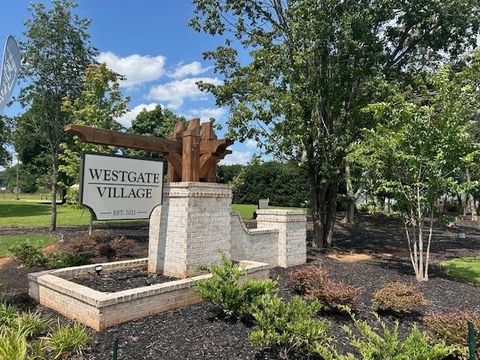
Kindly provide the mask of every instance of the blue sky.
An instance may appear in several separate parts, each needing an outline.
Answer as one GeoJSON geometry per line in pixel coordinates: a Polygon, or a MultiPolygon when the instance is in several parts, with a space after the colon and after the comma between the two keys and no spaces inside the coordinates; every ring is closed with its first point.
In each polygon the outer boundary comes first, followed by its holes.
{"type": "MultiPolygon", "coordinates": [[[[220,40],[207,35],[197,33],[188,27],[188,22],[193,12],[193,6],[189,0],[78,0],[79,6],[76,11],[81,16],[92,20],[90,31],[92,44],[100,51],[99,61],[106,62],[113,70],[126,76],[127,80],[122,83],[122,89],[131,99],[129,106],[130,112],[118,120],[128,127],[132,119],[144,108],[151,109],[157,104],[165,106],[178,114],[184,115],[188,118],[199,117],[205,121],[214,116],[223,127],[219,135],[223,135],[228,114],[227,109],[217,108],[212,96],[199,92],[195,84],[200,79],[214,83],[220,83],[222,79],[211,71],[212,64],[203,60],[202,52],[215,47],[220,40]]],[[[2,1],[0,15],[0,41],[4,41],[9,34],[21,39],[24,31],[23,21],[30,16],[28,9],[29,0],[2,1]]],[[[255,141],[248,141],[243,144],[237,143],[232,146],[233,154],[227,157],[222,163],[246,163],[258,150],[255,141]]],[[[21,110],[15,105],[4,111],[8,115],[13,115],[21,110]]],[[[50,2],[46,0],[45,3],[50,7],[50,2]]]]}

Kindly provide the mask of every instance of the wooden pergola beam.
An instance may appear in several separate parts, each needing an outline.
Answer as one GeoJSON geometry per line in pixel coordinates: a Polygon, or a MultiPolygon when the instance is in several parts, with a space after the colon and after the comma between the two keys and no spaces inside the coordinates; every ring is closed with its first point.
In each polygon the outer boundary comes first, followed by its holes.
{"type": "Polygon", "coordinates": [[[112,146],[124,147],[155,152],[168,153],[182,153],[182,145],[181,141],[170,139],[161,139],[149,136],[123,133],[115,131],[79,125],[69,124],[64,127],[65,132],[79,137],[81,141],[94,144],[112,146]]]}

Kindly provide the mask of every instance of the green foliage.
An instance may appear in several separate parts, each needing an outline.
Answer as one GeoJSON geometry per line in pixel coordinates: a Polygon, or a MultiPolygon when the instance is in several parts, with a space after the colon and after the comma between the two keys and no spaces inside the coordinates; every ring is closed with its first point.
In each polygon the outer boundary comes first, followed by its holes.
{"type": "Polygon", "coordinates": [[[22,336],[28,339],[39,336],[45,333],[51,324],[50,319],[42,317],[38,312],[33,313],[29,312],[18,314],[18,315],[13,323],[9,324],[9,328],[17,334],[22,336]]]}
{"type": "Polygon", "coordinates": [[[260,296],[276,291],[277,287],[277,283],[271,279],[261,280],[247,280],[241,284],[240,278],[245,274],[242,269],[223,255],[221,263],[211,265],[209,270],[213,276],[209,279],[196,283],[196,292],[202,299],[213,303],[222,311],[223,315],[230,318],[247,319],[251,316],[252,306],[260,296]]]}
{"type": "Polygon", "coordinates": [[[456,278],[462,281],[475,285],[480,285],[480,257],[465,257],[455,259],[447,260],[441,263],[442,270],[446,272],[447,274],[456,278]]]}
{"type": "MultiPolygon", "coordinates": [[[[442,342],[438,342],[433,344],[431,339],[416,327],[412,328],[407,336],[404,340],[400,339],[398,332],[398,322],[396,322],[393,328],[390,328],[384,323],[378,319],[380,331],[376,330],[365,321],[356,319],[353,317],[355,328],[358,335],[355,335],[352,329],[345,325],[343,328],[349,339],[360,355],[360,359],[369,360],[377,359],[392,360],[428,360],[443,359],[456,351],[455,347],[449,346],[442,342]]],[[[340,359],[355,359],[351,353],[346,356],[340,357],[340,359]]]]}
{"type": "Polygon", "coordinates": [[[319,225],[314,241],[315,246],[331,246],[337,190],[349,146],[362,138],[361,128],[371,128],[376,121],[361,111],[366,105],[383,100],[389,93],[389,83],[398,82],[406,86],[416,74],[430,71],[446,58],[453,62],[476,44],[480,11],[478,0],[454,0],[450,1],[424,0],[421,7],[414,1],[380,0],[375,2],[302,0],[290,2],[276,1],[268,7],[262,0],[194,0],[195,10],[190,24],[195,30],[222,37],[222,44],[212,51],[205,52],[205,58],[216,61],[214,69],[225,80],[220,84],[200,83],[200,89],[213,93],[219,106],[228,106],[230,110],[228,137],[239,140],[254,139],[268,151],[280,157],[299,162],[306,171],[310,185],[312,216],[319,225]],[[250,55],[246,63],[242,57],[245,50],[250,55]]]}
{"type": "Polygon", "coordinates": [[[266,198],[270,200],[269,204],[274,206],[297,207],[305,206],[309,198],[308,183],[304,171],[298,165],[293,163],[267,162],[263,163],[254,158],[248,165],[242,167],[238,173],[230,182],[233,186],[233,202],[241,204],[258,204],[258,200],[266,198]]]}
{"type": "MultiPolygon", "coordinates": [[[[476,311],[461,311],[459,310],[447,313],[434,313],[430,314],[424,318],[424,323],[429,334],[438,341],[444,341],[447,345],[460,347],[466,354],[467,340],[467,322],[472,321],[478,335],[480,331],[480,312],[476,311]]],[[[477,336],[477,348],[480,352],[480,336],[477,336]]]]}
{"type": "MultiPolygon", "coordinates": [[[[178,116],[168,109],[157,105],[154,109],[150,110],[144,108],[136,117],[132,122],[131,126],[128,132],[135,134],[154,136],[160,138],[168,138],[172,133],[177,122],[181,122],[185,123],[186,119],[182,116],[178,116]]],[[[154,153],[130,149],[126,152],[131,155],[143,157],[154,158],[163,157],[159,152],[154,153]]]]}
{"type": "Polygon", "coordinates": [[[56,359],[66,355],[75,353],[81,355],[88,346],[91,341],[90,337],[85,327],[77,323],[70,326],[65,326],[58,323],[55,329],[48,336],[48,346],[54,357],[56,359]]]}
{"type": "Polygon", "coordinates": [[[12,246],[9,251],[15,258],[28,267],[41,266],[45,265],[47,261],[46,257],[42,251],[40,246],[25,242],[12,246]]]}
{"type": "Polygon", "coordinates": [[[90,264],[92,256],[92,254],[88,253],[74,253],[66,251],[60,251],[50,254],[47,258],[47,267],[53,269],[57,269],[67,267],[78,266],[90,264]]]}
{"type": "Polygon", "coordinates": [[[372,301],[372,305],[376,310],[387,311],[391,311],[402,314],[420,310],[424,306],[428,304],[428,302],[420,291],[418,291],[414,285],[397,282],[391,282],[381,289],[375,292],[372,301]]]}
{"type": "Polygon", "coordinates": [[[17,309],[3,301],[1,301],[0,304],[0,328],[11,325],[14,321],[15,319],[18,315],[17,309]]]}
{"type": "Polygon", "coordinates": [[[22,336],[14,332],[7,329],[2,329],[0,332],[0,360],[25,360],[27,357],[28,345],[26,339],[22,336]]]}
{"type": "Polygon", "coordinates": [[[326,359],[331,358],[331,353],[330,344],[332,339],[328,332],[330,325],[327,321],[315,319],[315,315],[321,309],[321,304],[316,301],[307,303],[299,297],[294,297],[288,302],[283,301],[279,296],[267,294],[260,297],[255,303],[253,310],[253,316],[255,320],[255,327],[249,336],[249,341],[256,347],[264,349],[269,348],[275,350],[284,357],[293,352],[297,354],[314,354],[319,355],[326,359]]]}

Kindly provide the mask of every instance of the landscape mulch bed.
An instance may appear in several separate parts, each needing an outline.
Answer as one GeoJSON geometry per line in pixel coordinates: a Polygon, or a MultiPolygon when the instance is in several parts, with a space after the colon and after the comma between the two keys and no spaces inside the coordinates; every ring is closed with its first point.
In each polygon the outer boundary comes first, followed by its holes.
{"type": "Polygon", "coordinates": [[[71,281],[88,287],[98,291],[107,292],[114,292],[163,283],[171,281],[178,280],[177,278],[154,274],[149,274],[146,270],[140,269],[131,269],[127,270],[123,270],[110,273],[100,273],[98,276],[96,273],[92,273],[77,277],[67,278],[71,281]]]}
{"type": "MultiPolygon", "coordinates": [[[[86,359],[110,359],[114,339],[118,337],[120,345],[119,359],[226,359],[276,359],[272,353],[255,351],[248,342],[247,338],[251,325],[240,322],[231,322],[220,319],[211,305],[204,303],[194,306],[142,319],[117,326],[95,334],[95,344],[88,353],[86,359]]],[[[404,262],[391,259],[376,259],[367,262],[349,263],[332,260],[323,255],[313,255],[309,257],[310,262],[321,263],[327,268],[332,279],[362,287],[361,304],[356,316],[372,320],[370,302],[373,293],[389,282],[396,281],[413,282],[413,276],[404,262]]],[[[433,269],[430,281],[418,285],[430,302],[425,312],[436,311],[451,311],[455,309],[480,309],[480,288],[445,278],[433,269]]],[[[331,334],[337,339],[337,348],[342,352],[351,351],[340,326],[351,323],[348,317],[322,313],[319,317],[326,318],[332,322],[331,334]]],[[[271,277],[279,279],[282,296],[290,297],[292,292],[286,281],[289,272],[294,270],[277,268],[271,271],[271,277]]],[[[404,335],[415,324],[421,326],[421,314],[400,319],[400,333],[404,335]]],[[[397,318],[393,316],[382,316],[382,320],[392,326],[397,318]]]]}

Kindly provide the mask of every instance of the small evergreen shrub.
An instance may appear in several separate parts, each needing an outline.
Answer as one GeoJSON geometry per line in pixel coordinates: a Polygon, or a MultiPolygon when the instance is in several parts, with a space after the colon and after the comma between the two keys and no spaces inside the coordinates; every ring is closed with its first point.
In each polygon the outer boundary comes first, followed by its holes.
{"type": "Polygon", "coordinates": [[[135,241],[124,236],[118,236],[120,237],[115,237],[110,243],[112,248],[114,251],[117,258],[131,257],[133,255],[133,251],[135,247],[135,241]]]}
{"type": "Polygon", "coordinates": [[[392,311],[400,314],[413,312],[414,311],[419,310],[428,303],[423,294],[413,285],[400,282],[391,282],[374,294],[372,301],[372,305],[376,310],[385,311],[392,311]]]}
{"type": "MultiPolygon", "coordinates": [[[[468,321],[472,321],[476,329],[476,333],[480,335],[480,311],[454,311],[456,312],[444,313],[433,313],[424,317],[424,323],[427,331],[431,336],[439,341],[443,341],[448,345],[461,347],[465,349],[468,343],[467,341],[468,321]]],[[[477,336],[477,348],[480,352],[480,336],[477,336]]]]}
{"type": "Polygon", "coordinates": [[[48,336],[48,346],[50,351],[55,359],[61,358],[68,354],[74,354],[81,355],[86,348],[87,348],[91,341],[90,337],[85,327],[75,322],[72,326],[63,326],[58,323],[55,329],[48,336]]]}
{"type": "Polygon", "coordinates": [[[255,320],[255,326],[248,338],[251,344],[256,347],[262,349],[269,349],[278,353],[278,358],[287,358],[291,354],[307,356],[315,354],[320,356],[325,359],[331,358],[332,351],[331,346],[332,339],[328,332],[330,325],[328,321],[315,319],[315,314],[320,310],[321,306],[320,302],[316,301],[309,303],[305,302],[302,298],[295,296],[288,302],[283,301],[279,296],[266,294],[260,297],[256,302],[252,309],[252,313],[255,320]]]}
{"type": "Polygon", "coordinates": [[[320,287],[327,281],[328,277],[328,273],[324,268],[319,265],[311,265],[307,266],[304,266],[294,270],[288,276],[288,282],[295,292],[299,294],[305,294],[309,288],[316,287],[320,287]]]}
{"type": "Polygon", "coordinates": [[[96,252],[97,256],[102,257],[106,257],[108,261],[112,261],[115,255],[115,251],[110,244],[111,243],[101,243],[96,246],[96,252]]]}
{"type": "Polygon", "coordinates": [[[28,267],[40,266],[44,266],[46,264],[47,260],[46,256],[45,256],[40,247],[26,242],[24,242],[13,246],[9,248],[9,252],[18,260],[24,265],[28,267]]]}
{"type": "Polygon", "coordinates": [[[248,280],[240,284],[240,279],[244,272],[241,268],[223,255],[221,263],[217,264],[212,264],[209,270],[212,274],[212,278],[196,283],[196,292],[201,298],[214,304],[220,309],[223,315],[229,318],[244,319],[248,319],[251,315],[251,310],[252,306],[259,297],[276,291],[277,287],[277,283],[271,279],[259,280],[248,280]]]}
{"type": "Polygon", "coordinates": [[[322,286],[317,286],[307,289],[306,297],[310,299],[315,299],[320,301],[324,306],[330,310],[343,312],[346,307],[353,309],[357,306],[359,299],[361,288],[357,287],[341,282],[326,281],[322,286]]]}
{"type": "Polygon", "coordinates": [[[78,266],[90,264],[92,255],[88,253],[74,253],[66,251],[60,251],[49,255],[47,261],[47,267],[53,269],[57,269],[67,267],[78,266]]]}
{"type": "Polygon", "coordinates": [[[375,327],[381,330],[376,330],[365,321],[356,319],[352,316],[354,322],[354,326],[358,335],[355,335],[352,329],[348,326],[344,326],[343,329],[350,341],[352,346],[357,350],[360,355],[355,357],[351,354],[344,356],[338,356],[337,358],[342,360],[351,359],[362,359],[366,360],[379,359],[402,360],[440,360],[455,352],[457,348],[447,345],[443,342],[434,343],[426,334],[420,331],[417,327],[413,327],[403,341],[399,336],[398,331],[398,320],[391,330],[386,324],[378,319],[379,325],[375,327]]]}
{"type": "Polygon", "coordinates": [[[95,237],[87,235],[79,235],[69,239],[66,246],[66,250],[74,253],[83,253],[94,254],[97,244],[97,240],[95,237]]]}

